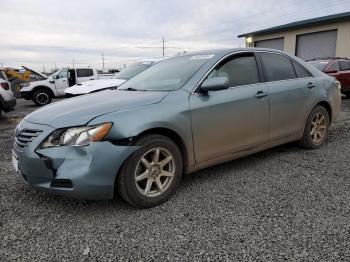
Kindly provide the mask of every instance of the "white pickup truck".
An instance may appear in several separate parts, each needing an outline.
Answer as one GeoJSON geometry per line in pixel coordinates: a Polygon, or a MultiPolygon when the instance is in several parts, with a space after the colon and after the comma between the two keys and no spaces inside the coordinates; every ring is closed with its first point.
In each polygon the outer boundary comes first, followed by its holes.
{"type": "Polygon", "coordinates": [[[112,78],[116,75],[112,74],[98,74],[96,69],[88,68],[63,68],[48,77],[44,80],[27,83],[21,85],[20,93],[23,98],[27,100],[32,100],[35,104],[39,106],[43,106],[49,104],[53,98],[65,96],[65,89],[80,83],[91,80],[104,79],[112,78]]]}

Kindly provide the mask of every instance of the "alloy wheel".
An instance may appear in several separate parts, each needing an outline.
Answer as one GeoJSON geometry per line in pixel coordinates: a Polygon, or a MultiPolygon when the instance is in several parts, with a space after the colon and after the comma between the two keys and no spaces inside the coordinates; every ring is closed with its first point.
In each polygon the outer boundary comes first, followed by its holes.
{"type": "Polygon", "coordinates": [[[310,135],[313,142],[317,144],[321,142],[323,139],[325,135],[327,128],[326,120],[324,115],[322,113],[318,112],[314,115],[314,116],[311,123],[311,130],[310,135]]]}
{"type": "Polygon", "coordinates": [[[40,105],[44,105],[47,104],[48,100],[49,100],[49,96],[45,93],[38,93],[37,96],[37,100],[40,105]]]}
{"type": "Polygon", "coordinates": [[[147,197],[156,197],[162,195],[170,186],[174,180],[176,167],[174,158],[170,151],[164,148],[157,147],[151,149],[144,154],[140,159],[136,167],[135,174],[135,181],[137,189],[141,194],[147,197]]]}

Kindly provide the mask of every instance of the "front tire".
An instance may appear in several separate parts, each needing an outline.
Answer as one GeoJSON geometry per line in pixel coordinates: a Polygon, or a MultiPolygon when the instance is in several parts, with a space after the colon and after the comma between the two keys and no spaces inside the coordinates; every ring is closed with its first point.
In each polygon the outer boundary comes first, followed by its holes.
{"type": "Polygon", "coordinates": [[[328,135],[328,131],[330,124],[330,119],[328,111],[322,106],[316,106],[312,111],[309,116],[305,127],[303,136],[301,140],[299,141],[299,145],[307,149],[316,149],[321,147],[326,141],[328,135]]]}
{"type": "Polygon", "coordinates": [[[142,147],[126,160],[118,174],[117,183],[118,192],[123,199],[133,205],[140,208],[148,208],[159,205],[169,199],[175,191],[181,180],[183,169],[182,155],[179,149],[175,143],[167,137],[159,135],[147,135],[136,141],[135,145],[142,147]]]}
{"type": "Polygon", "coordinates": [[[51,94],[48,90],[42,89],[35,91],[32,97],[32,100],[36,105],[40,106],[44,106],[50,103],[52,99],[51,94]]]}

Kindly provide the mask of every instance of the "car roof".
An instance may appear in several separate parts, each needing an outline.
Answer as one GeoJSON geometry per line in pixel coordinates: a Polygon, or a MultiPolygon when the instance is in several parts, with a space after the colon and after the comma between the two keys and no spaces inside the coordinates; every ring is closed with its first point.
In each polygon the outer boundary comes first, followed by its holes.
{"type": "Polygon", "coordinates": [[[256,52],[261,51],[274,52],[289,55],[287,56],[291,56],[292,55],[284,51],[274,49],[264,48],[260,48],[250,47],[248,48],[236,48],[216,49],[211,49],[207,50],[190,52],[179,55],[180,56],[202,55],[224,55],[236,52],[256,52]]]}

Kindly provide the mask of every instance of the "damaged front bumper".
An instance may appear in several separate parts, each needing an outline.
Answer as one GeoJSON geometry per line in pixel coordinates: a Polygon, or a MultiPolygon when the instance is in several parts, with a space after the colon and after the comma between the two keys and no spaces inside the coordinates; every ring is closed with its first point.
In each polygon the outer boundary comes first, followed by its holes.
{"type": "Polygon", "coordinates": [[[100,199],[112,199],[114,194],[114,188],[117,174],[124,161],[139,147],[131,146],[117,146],[107,141],[101,142],[95,142],[85,146],[64,146],[41,149],[37,146],[55,129],[49,126],[30,123],[22,120],[20,128],[16,132],[16,137],[13,150],[13,158],[14,168],[18,167],[19,172],[26,183],[32,188],[41,190],[70,197],[95,200],[100,199]],[[23,130],[28,132],[28,130],[40,131],[39,135],[24,145],[18,142],[20,135],[23,130]]]}

